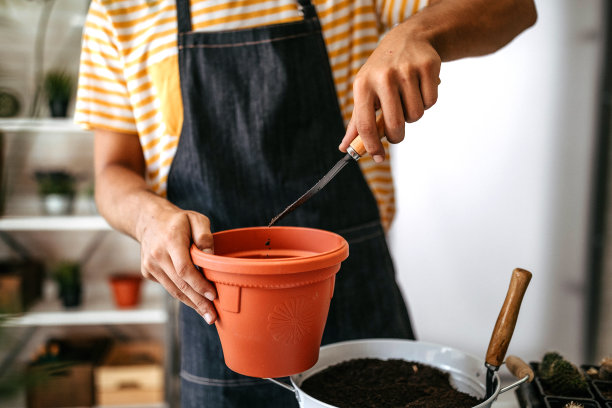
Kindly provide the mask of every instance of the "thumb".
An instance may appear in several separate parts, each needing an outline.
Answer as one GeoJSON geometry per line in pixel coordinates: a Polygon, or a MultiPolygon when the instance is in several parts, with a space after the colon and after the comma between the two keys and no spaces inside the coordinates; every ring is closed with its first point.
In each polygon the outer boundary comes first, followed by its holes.
{"type": "Polygon", "coordinates": [[[191,228],[192,239],[195,245],[202,251],[206,253],[214,253],[214,242],[210,227],[210,220],[202,214],[192,212],[188,214],[191,228]]]}

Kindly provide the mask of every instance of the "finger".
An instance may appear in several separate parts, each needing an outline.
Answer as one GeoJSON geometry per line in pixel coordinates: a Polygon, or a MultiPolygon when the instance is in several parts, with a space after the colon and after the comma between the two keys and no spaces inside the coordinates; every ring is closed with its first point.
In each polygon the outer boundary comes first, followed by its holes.
{"type": "Polygon", "coordinates": [[[383,162],[385,155],[385,150],[379,138],[376,123],[376,106],[379,102],[372,88],[363,80],[356,80],[354,84],[354,103],[353,120],[358,134],[361,138],[366,150],[376,162],[383,162]]]}
{"type": "MultiPolygon", "coordinates": [[[[213,324],[217,317],[216,311],[212,301],[203,296],[191,287],[187,280],[182,277],[180,271],[175,268],[172,264],[168,265],[163,265],[163,269],[168,278],[173,282],[177,290],[189,299],[190,302],[194,305],[194,309],[205,319],[208,324],[213,324]]],[[[196,270],[198,275],[200,272],[196,270]]],[[[195,269],[192,264],[193,269],[195,269]]],[[[207,280],[206,282],[210,284],[207,280]]]]}
{"type": "Polygon", "coordinates": [[[195,245],[202,251],[208,253],[214,253],[214,243],[213,236],[210,229],[210,220],[204,215],[194,212],[190,212],[188,215],[191,231],[192,239],[195,245]]]}
{"type": "Polygon", "coordinates": [[[210,233],[208,218],[200,214],[193,212],[186,212],[181,222],[176,224],[182,227],[179,229],[171,229],[174,233],[169,236],[167,245],[158,257],[159,264],[167,271],[174,271],[181,281],[174,280],[178,287],[182,289],[183,281],[187,283],[195,292],[211,301],[216,298],[216,291],[214,287],[194,265],[191,258],[190,251],[191,242],[193,238],[195,228],[196,239],[200,240],[200,244],[204,247],[209,247],[203,249],[212,252],[211,246],[212,240],[210,233]]]}
{"type": "Polygon", "coordinates": [[[424,113],[424,106],[419,82],[419,78],[415,75],[411,75],[404,79],[400,88],[400,93],[402,101],[402,105],[404,109],[405,119],[406,122],[411,123],[416,121],[422,117],[424,113]]]}
{"type": "Polygon", "coordinates": [[[339,146],[339,150],[346,153],[347,149],[352,141],[356,138],[358,134],[356,128],[354,124],[353,116],[351,116],[351,118],[347,126],[347,129],[344,137],[341,142],[339,146]]]}
{"type": "Polygon", "coordinates": [[[177,279],[173,279],[179,288],[182,290],[198,305],[200,301],[199,297],[203,297],[212,302],[217,296],[216,291],[212,283],[206,279],[202,273],[195,267],[189,254],[188,245],[171,245],[168,250],[170,261],[167,265],[164,265],[164,270],[171,271],[177,276],[177,279]],[[190,294],[192,290],[197,296],[190,294]],[[186,286],[182,283],[185,282],[186,286]]]}
{"type": "MultiPolygon", "coordinates": [[[[216,312],[214,306],[211,301],[193,289],[186,280],[181,277],[177,271],[171,257],[172,247],[166,250],[157,252],[151,257],[144,259],[143,265],[146,270],[153,274],[160,284],[174,297],[180,300],[194,309],[211,325],[216,319],[216,312]]],[[[195,268],[191,262],[191,258],[188,258],[188,264],[207,284],[212,286],[195,268]]]]}
{"type": "Polygon", "coordinates": [[[144,251],[141,250],[141,275],[146,279],[154,282],[159,283],[155,277],[148,268],[145,267],[145,262],[144,251]]]}
{"type": "Polygon", "coordinates": [[[391,143],[399,143],[404,139],[405,133],[405,117],[401,98],[399,92],[395,91],[385,92],[383,96],[379,96],[381,100],[381,106],[384,117],[384,133],[387,139],[391,143]]]}
{"type": "Polygon", "coordinates": [[[441,81],[439,77],[439,70],[429,71],[421,75],[420,86],[423,104],[425,110],[429,109],[437,102],[438,96],[438,86],[440,85],[441,81]]]}
{"type": "Polygon", "coordinates": [[[161,268],[157,267],[151,267],[151,270],[145,272],[148,274],[157,282],[173,297],[195,310],[198,311],[195,305],[185,294],[178,289],[172,280],[167,277],[161,268]]]}

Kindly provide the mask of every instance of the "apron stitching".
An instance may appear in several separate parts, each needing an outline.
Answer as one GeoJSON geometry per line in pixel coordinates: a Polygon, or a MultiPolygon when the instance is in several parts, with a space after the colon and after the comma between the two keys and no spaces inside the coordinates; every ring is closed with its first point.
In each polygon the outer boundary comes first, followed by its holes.
{"type": "Polygon", "coordinates": [[[185,380],[189,382],[202,385],[217,386],[234,386],[236,387],[241,386],[256,385],[260,385],[265,383],[265,381],[257,379],[216,379],[197,376],[182,370],[180,373],[180,377],[185,380]]]}
{"type": "Polygon", "coordinates": [[[380,220],[377,220],[351,227],[344,229],[342,229],[335,232],[341,235],[344,234],[347,234],[351,232],[358,231],[358,230],[370,227],[377,226],[380,224],[380,220]]]}
{"type": "Polygon", "coordinates": [[[228,48],[240,46],[253,45],[274,42],[282,40],[298,38],[322,32],[320,30],[311,32],[286,36],[263,40],[255,41],[249,41],[240,43],[226,44],[201,44],[183,45],[179,45],[178,49],[197,48],[228,48]]]}
{"type": "Polygon", "coordinates": [[[346,241],[350,244],[354,244],[359,243],[378,236],[382,235],[382,232],[379,231],[374,233],[356,238],[352,240],[348,240],[346,241]]]}

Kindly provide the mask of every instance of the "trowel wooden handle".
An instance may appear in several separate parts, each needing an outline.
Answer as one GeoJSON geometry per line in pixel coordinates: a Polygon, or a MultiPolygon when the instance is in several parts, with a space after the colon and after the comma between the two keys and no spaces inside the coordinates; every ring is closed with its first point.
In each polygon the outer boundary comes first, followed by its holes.
{"type": "MultiPolygon", "coordinates": [[[[351,142],[350,147],[361,157],[366,153],[366,149],[364,145],[360,135],[359,135],[351,142]]],[[[382,113],[376,118],[376,126],[378,134],[379,139],[381,139],[385,136],[384,131],[384,121],[382,113]]]]}
{"type": "Polygon", "coordinates": [[[522,300],[532,275],[529,271],[517,267],[513,272],[507,294],[503,305],[501,309],[491,337],[486,356],[486,363],[495,367],[499,367],[503,361],[515,328],[522,300]]]}
{"type": "Polygon", "coordinates": [[[512,355],[507,357],[506,361],[506,365],[508,369],[516,378],[521,379],[528,375],[528,382],[532,381],[534,377],[534,372],[532,368],[520,358],[512,355]]]}

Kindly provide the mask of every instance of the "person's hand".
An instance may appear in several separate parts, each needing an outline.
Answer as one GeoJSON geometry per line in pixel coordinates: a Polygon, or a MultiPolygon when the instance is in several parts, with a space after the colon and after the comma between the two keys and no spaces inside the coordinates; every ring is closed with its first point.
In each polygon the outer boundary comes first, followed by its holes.
{"type": "Polygon", "coordinates": [[[377,109],[381,109],[384,116],[384,133],[390,143],[399,143],[404,139],[405,123],[415,121],[421,118],[425,110],[434,105],[437,100],[441,59],[429,41],[413,32],[406,22],[396,26],[386,35],[357,74],[353,86],[354,110],[345,135],[339,147],[341,151],[345,152],[352,140],[360,134],[367,152],[371,154],[376,162],[384,161],[385,152],[377,133],[375,121],[377,109]]]}
{"type": "Polygon", "coordinates": [[[169,204],[162,210],[144,220],[140,235],[138,239],[141,244],[141,272],[145,278],[158,282],[174,297],[194,309],[211,325],[216,320],[217,314],[212,302],[216,297],[216,289],[193,264],[189,252],[192,241],[201,251],[213,253],[213,237],[211,233],[209,219],[204,215],[191,211],[184,211],[169,204]]]}

